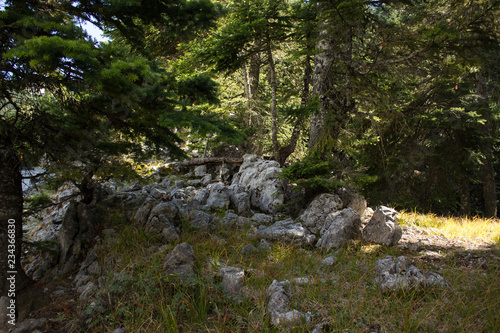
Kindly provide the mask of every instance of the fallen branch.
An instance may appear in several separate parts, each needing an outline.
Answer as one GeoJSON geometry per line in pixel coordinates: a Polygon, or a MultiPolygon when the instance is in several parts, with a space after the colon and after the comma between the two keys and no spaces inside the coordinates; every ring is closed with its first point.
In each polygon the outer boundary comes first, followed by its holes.
{"type": "Polygon", "coordinates": [[[208,158],[199,158],[188,160],[181,162],[173,163],[176,165],[183,168],[195,165],[217,164],[230,164],[241,165],[244,159],[240,158],[236,158],[218,157],[210,157],[208,158]]]}

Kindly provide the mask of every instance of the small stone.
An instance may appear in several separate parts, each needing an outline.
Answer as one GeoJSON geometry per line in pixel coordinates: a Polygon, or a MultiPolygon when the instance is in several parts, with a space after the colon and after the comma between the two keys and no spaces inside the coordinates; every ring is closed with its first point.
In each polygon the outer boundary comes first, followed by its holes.
{"type": "Polygon", "coordinates": [[[333,266],[337,259],[333,256],[329,256],[324,259],[323,260],[321,263],[326,266],[333,266]]]}
{"type": "Polygon", "coordinates": [[[246,255],[258,252],[258,249],[254,246],[250,244],[247,244],[242,247],[241,254],[246,255]]]}

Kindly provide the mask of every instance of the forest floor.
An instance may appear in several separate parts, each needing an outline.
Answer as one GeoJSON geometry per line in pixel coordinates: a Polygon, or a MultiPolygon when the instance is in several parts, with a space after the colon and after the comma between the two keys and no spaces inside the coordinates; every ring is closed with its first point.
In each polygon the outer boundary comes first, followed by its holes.
{"type": "Polygon", "coordinates": [[[123,276],[102,293],[108,300],[97,300],[92,306],[79,304],[79,295],[69,277],[35,285],[43,292],[45,305],[30,316],[49,319],[40,332],[313,332],[362,332],[500,332],[500,224],[498,220],[445,218],[413,213],[401,213],[400,223],[403,227],[403,236],[397,246],[389,247],[355,242],[337,251],[322,252],[311,248],[300,248],[281,243],[272,243],[270,251],[245,254],[241,251],[245,244],[258,245],[246,228],[229,230],[221,228],[214,232],[186,231],[179,242],[187,242],[194,247],[199,278],[187,283],[181,283],[165,273],[162,264],[166,255],[178,243],[165,245],[157,238],[120,221],[110,212],[110,224],[117,232],[118,237],[109,248],[103,247],[98,251],[100,267],[106,267],[106,262],[112,259],[115,269],[104,274],[110,280],[116,272],[123,276]],[[443,276],[449,284],[444,288],[417,288],[393,292],[381,291],[374,282],[374,263],[388,255],[397,256],[404,255],[412,259],[413,264],[424,272],[434,272],[443,276]],[[309,278],[309,283],[292,283],[290,292],[291,308],[312,315],[311,320],[298,322],[292,327],[276,327],[271,324],[267,310],[267,289],[273,280],[293,280],[296,278],[309,278]],[[245,269],[245,296],[237,302],[222,291],[221,278],[215,274],[220,264],[245,269]],[[326,266],[321,262],[327,255],[335,258],[333,265],[326,266]]]}

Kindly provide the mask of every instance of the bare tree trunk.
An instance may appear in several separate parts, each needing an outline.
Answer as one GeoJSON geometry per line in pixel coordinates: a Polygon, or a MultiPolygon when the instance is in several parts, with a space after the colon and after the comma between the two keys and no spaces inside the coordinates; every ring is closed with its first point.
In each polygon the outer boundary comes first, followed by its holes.
{"type": "Polygon", "coordinates": [[[460,213],[465,216],[469,216],[471,213],[471,206],[470,187],[469,180],[464,178],[459,180],[460,205],[460,213]]]}
{"type": "Polygon", "coordinates": [[[481,168],[481,174],[483,189],[484,211],[485,216],[490,217],[497,217],[497,195],[495,177],[495,172],[493,164],[493,151],[490,139],[492,136],[491,122],[492,122],[489,112],[490,108],[488,102],[488,92],[487,90],[485,73],[483,71],[479,71],[476,76],[477,80],[477,85],[476,92],[479,99],[481,99],[480,103],[488,113],[483,115],[486,120],[486,122],[481,129],[484,136],[484,141],[481,147],[482,154],[483,156],[481,168]]]}
{"type": "MultiPolygon", "coordinates": [[[[297,143],[301,133],[303,125],[303,119],[298,119],[295,124],[292,133],[289,144],[281,148],[280,147],[279,155],[280,159],[278,161],[282,167],[285,163],[287,158],[295,151],[297,143]]],[[[311,64],[311,57],[308,55],[305,60],[305,65],[303,81],[303,89],[301,99],[301,106],[306,106],[309,100],[310,88],[312,71],[311,64]]]]}
{"type": "Polygon", "coordinates": [[[31,280],[26,275],[21,265],[22,229],[23,196],[22,191],[22,177],[20,169],[20,161],[16,151],[11,141],[5,136],[0,139],[0,286],[1,296],[8,296],[15,299],[18,292],[28,286],[31,280]]]}
{"type": "Polygon", "coordinates": [[[280,156],[278,139],[277,137],[278,129],[277,98],[277,84],[275,66],[271,48],[270,42],[268,39],[267,50],[267,60],[269,68],[269,82],[271,89],[271,106],[272,126],[271,131],[272,137],[273,151],[275,161],[280,161],[280,156]]]}

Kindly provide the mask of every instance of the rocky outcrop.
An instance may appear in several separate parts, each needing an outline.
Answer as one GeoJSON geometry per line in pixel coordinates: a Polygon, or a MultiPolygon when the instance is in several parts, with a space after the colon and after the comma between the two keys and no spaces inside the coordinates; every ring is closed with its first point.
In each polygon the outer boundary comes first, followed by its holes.
{"type": "Polygon", "coordinates": [[[278,162],[263,160],[255,155],[246,155],[238,173],[234,175],[232,183],[242,185],[250,194],[250,199],[251,205],[256,207],[262,211],[268,213],[273,213],[277,211],[280,206],[284,203],[284,185],[283,180],[278,177],[281,171],[280,167],[278,162]]]}
{"type": "Polygon", "coordinates": [[[268,227],[262,226],[255,232],[254,237],[261,238],[269,240],[278,240],[287,242],[298,245],[311,245],[315,243],[316,237],[315,235],[311,234],[307,228],[303,227],[301,223],[296,223],[290,218],[277,222],[268,227]]]}
{"type": "Polygon", "coordinates": [[[376,273],[375,283],[379,286],[381,290],[395,290],[406,289],[416,287],[427,287],[432,286],[439,287],[443,287],[447,284],[443,277],[438,274],[430,272],[426,274],[424,274],[416,267],[412,264],[410,259],[404,256],[396,257],[389,256],[384,259],[377,260],[375,269],[376,273]]]}
{"type": "Polygon", "coordinates": [[[328,193],[324,193],[314,198],[312,202],[308,206],[305,211],[301,214],[300,218],[303,222],[303,225],[308,228],[311,232],[315,233],[324,228],[328,215],[334,213],[339,210],[343,208],[343,203],[338,195],[328,193]]]}
{"type": "Polygon", "coordinates": [[[379,244],[390,246],[397,245],[402,236],[402,230],[396,219],[397,215],[397,211],[391,208],[383,206],[380,206],[375,212],[369,222],[363,230],[362,236],[364,241],[379,244]]]}
{"type": "Polygon", "coordinates": [[[179,210],[176,205],[172,202],[161,202],[152,208],[147,221],[144,227],[147,231],[160,233],[166,241],[173,241],[179,238],[179,225],[180,217],[179,210]]]}
{"type": "Polygon", "coordinates": [[[94,208],[83,203],[76,202],[72,202],[66,212],[59,235],[59,250],[60,254],[59,261],[59,266],[63,274],[69,273],[73,269],[76,262],[81,259],[85,252],[90,246],[95,234],[95,220],[94,216],[95,212],[94,208]]]}
{"type": "Polygon", "coordinates": [[[358,239],[360,234],[361,223],[360,216],[351,208],[347,208],[327,215],[323,228],[319,231],[321,236],[316,245],[317,248],[326,249],[337,248],[347,243],[348,241],[358,239]]]}

